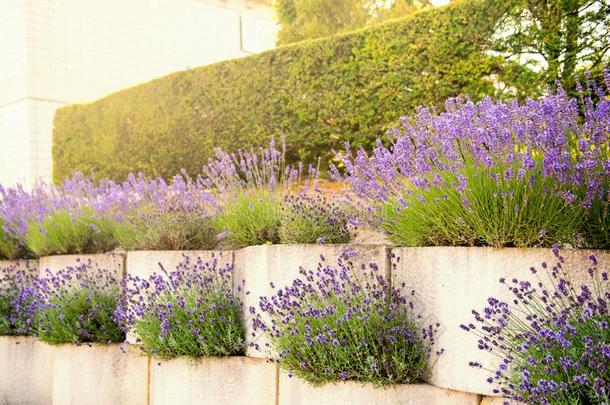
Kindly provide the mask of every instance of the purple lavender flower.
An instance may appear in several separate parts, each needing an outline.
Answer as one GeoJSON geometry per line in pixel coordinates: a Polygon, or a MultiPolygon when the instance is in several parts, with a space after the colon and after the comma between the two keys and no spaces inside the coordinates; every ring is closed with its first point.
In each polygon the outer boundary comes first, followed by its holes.
{"type": "Polygon", "coordinates": [[[241,322],[241,304],[234,296],[232,286],[232,265],[218,265],[219,256],[205,263],[200,257],[194,261],[185,256],[183,262],[174,270],[169,272],[162,268],[159,273],[154,273],[147,279],[129,276],[122,283],[123,293],[114,317],[126,333],[131,332],[138,338],[135,343],[140,344],[147,353],[163,357],[171,357],[183,355],[194,356],[223,356],[240,354],[243,350],[244,331],[241,322]]]}
{"type": "Polygon", "coordinates": [[[10,265],[0,268],[0,335],[32,335],[35,331],[34,317],[35,317],[37,306],[37,297],[35,285],[35,281],[37,276],[37,269],[30,267],[29,265],[24,268],[19,268],[14,265],[10,265]]]}
{"type": "Polygon", "coordinates": [[[112,272],[87,261],[55,272],[47,270],[44,277],[36,279],[35,284],[36,305],[35,312],[36,333],[42,341],[52,344],[72,343],[77,344],[95,342],[100,343],[119,342],[124,340],[124,335],[112,318],[115,309],[119,292],[119,283],[112,272]]]}
{"type": "Polygon", "coordinates": [[[610,169],[608,145],[610,132],[610,99],[602,97],[595,103],[584,94],[580,103],[560,89],[538,100],[527,100],[523,103],[496,101],[486,98],[477,103],[464,99],[453,99],[446,102],[445,112],[438,114],[421,107],[414,118],[401,118],[401,127],[391,129],[384,141],[379,140],[370,155],[362,149],[352,150],[347,144],[345,153],[339,157],[345,168],[344,176],[333,168],[335,178],[347,181],[372,217],[372,222],[386,231],[393,242],[400,245],[549,246],[559,242],[603,248],[610,247],[610,240],[605,232],[610,222],[608,202],[610,169]]]}
{"type": "Polygon", "coordinates": [[[436,327],[430,326],[422,330],[413,322],[417,318],[407,297],[400,289],[391,287],[374,264],[359,270],[351,266],[351,253],[340,258],[336,267],[321,263],[316,270],[300,269],[301,277],[294,280],[292,284],[279,289],[274,296],[261,298],[253,323],[255,333],[268,335],[276,353],[281,353],[278,359],[280,366],[314,384],[332,381],[351,379],[374,382],[379,384],[420,382],[425,377],[436,327]]]}
{"type": "MultiPolygon", "coordinates": [[[[479,349],[495,353],[501,362],[496,371],[490,370],[489,382],[495,385],[498,392],[515,400],[529,403],[552,404],[577,403],[607,403],[609,398],[610,331],[605,327],[610,321],[609,305],[610,287],[607,280],[603,280],[597,268],[597,258],[591,257],[590,285],[573,286],[567,273],[561,265],[563,259],[557,250],[553,250],[559,263],[555,266],[542,266],[549,277],[545,280],[538,278],[536,283],[519,281],[507,286],[515,297],[513,305],[498,299],[490,299],[484,313],[489,314],[484,318],[474,316],[479,327],[462,327],[479,337],[479,349]]],[[[469,362],[472,367],[481,367],[479,362],[469,362]]]]}

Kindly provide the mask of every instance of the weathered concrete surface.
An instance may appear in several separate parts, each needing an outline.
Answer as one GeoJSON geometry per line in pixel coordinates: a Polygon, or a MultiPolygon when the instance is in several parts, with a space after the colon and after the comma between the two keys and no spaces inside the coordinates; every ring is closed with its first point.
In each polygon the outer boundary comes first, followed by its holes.
{"type": "Polygon", "coordinates": [[[479,395],[460,392],[439,388],[426,384],[396,385],[385,388],[377,388],[370,384],[355,382],[343,382],[335,384],[330,383],[319,387],[315,387],[295,377],[290,378],[282,371],[279,381],[279,405],[334,405],[338,404],[361,405],[379,404],[406,405],[478,405],[480,401],[479,395]]]}
{"type": "Polygon", "coordinates": [[[100,254],[76,255],[66,255],[44,256],[39,259],[39,275],[45,276],[48,270],[53,274],[60,270],[84,264],[89,264],[94,269],[101,269],[110,271],[119,282],[123,277],[125,269],[125,254],[119,253],[104,253],[100,254]]]}
{"type": "Polygon", "coordinates": [[[52,404],[60,405],[109,405],[147,405],[148,397],[148,371],[149,361],[148,357],[138,354],[135,349],[126,348],[124,353],[117,344],[104,345],[96,344],[90,346],[86,345],[77,346],[71,345],[63,345],[54,347],[52,404]]]}
{"type": "Polygon", "coordinates": [[[227,251],[133,251],[127,252],[126,265],[126,272],[132,276],[137,276],[141,278],[147,278],[152,274],[161,272],[161,265],[166,271],[170,272],[176,269],[176,267],[188,259],[192,263],[196,263],[199,257],[204,262],[210,262],[217,261],[218,266],[232,265],[234,257],[233,251],[227,251]]]}
{"type": "Polygon", "coordinates": [[[277,292],[277,288],[281,288],[292,284],[293,280],[300,276],[299,269],[302,267],[308,270],[315,270],[324,257],[324,264],[336,266],[338,258],[347,252],[351,256],[350,260],[358,270],[362,265],[373,263],[378,264],[380,273],[389,278],[390,272],[388,247],[382,245],[267,245],[246,247],[235,252],[235,266],[234,281],[236,292],[239,288],[238,295],[244,305],[244,323],[246,328],[247,356],[265,358],[272,354],[267,347],[268,340],[259,334],[253,336],[250,307],[258,308],[260,297],[265,296],[269,297],[277,292]],[[251,347],[252,342],[258,344],[262,350],[257,350],[251,347]],[[272,288],[271,283],[276,287],[272,288]]]}
{"type": "Polygon", "coordinates": [[[17,336],[19,337],[0,336],[0,405],[8,405],[21,404],[25,405],[50,404],[52,400],[52,375],[53,361],[52,352],[48,346],[31,337],[17,336]]]}
{"type": "Polygon", "coordinates": [[[22,270],[33,271],[38,269],[38,265],[39,261],[36,259],[27,260],[23,259],[24,260],[0,260],[0,273],[4,269],[18,270],[22,270]]]}
{"type": "Polygon", "coordinates": [[[8,283],[12,284],[14,280],[14,276],[17,272],[21,272],[24,276],[28,275],[32,281],[38,274],[38,260],[13,260],[11,261],[0,261],[0,288],[1,288],[8,283]]]}
{"type": "Polygon", "coordinates": [[[259,405],[274,405],[276,401],[277,371],[275,365],[260,359],[254,359],[243,357],[227,357],[223,358],[204,358],[198,359],[180,358],[167,361],[152,359],[151,366],[150,405],[198,405],[202,404],[211,405],[236,405],[240,404],[259,405]]]}
{"type": "MultiPolygon", "coordinates": [[[[556,261],[550,249],[519,249],[513,248],[499,249],[472,247],[418,247],[414,248],[399,248],[392,251],[393,283],[397,285],[404,282],[408,289],[414,289],[423,305],[424,323],[440,321],[441,327],[436,340],[438,349],[443,348],[444,352],[433,366],[429,382],[436,386],[462,391],[491,395],[493,387],[485,381],[489,372],[469,367],[469,361],[478,361],[488,368],[495,369],[497,360],[492,356],[477,349],[477,336],[461,329],[459,324],[467,324],[473,321],[472,309],[480,311],[486,306],[488,297],[511,300],[514,298],[505,285],[499,283],[500,277],[505,277],[508,283],[513,279],[537,281],[536,276],[531,273],[530,267],[535,266],[541,278],[546,280],[546,274],[541,268],[541,262],[547,262],[551,267],[556,261]]],[[[587,271],[591,264],[588,257],[592,252],[587,250],[566,250],[561,252],[566,260],[564,268],[569,270],[574,285],[579,285],[589,279],[587,271]]],[[[596,255],[603,269],[610,263],[610,252],[597,251],[596,255]]]]}
{"type": "Polygon", "coordinates": [[[480,405],[506,405],[504,404],[513,405],[527,405],[527,404],[517,401],[513,401],[506,398],[500,397],[483,397],[483,398],[480,405]]]}

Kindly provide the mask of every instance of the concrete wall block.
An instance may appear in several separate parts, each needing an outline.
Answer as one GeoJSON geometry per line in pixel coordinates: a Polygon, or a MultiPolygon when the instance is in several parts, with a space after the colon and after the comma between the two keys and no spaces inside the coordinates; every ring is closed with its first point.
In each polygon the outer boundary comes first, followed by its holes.
{"type": "Polygon", "coordinates": [[[47,345],[42,344],[33,337],[15,336],[0,336],[0,405],[8,405],[21,404],[25,405],[50,404],[52,399],[52,373],[53,363],[52,352],[47,345]]]}
{"type": "Polygon", "coordinates": [[[53,347],[54,355],[53,368],[52,403],[66,405],[109,405],[148,405],[148,371],[149,361],[148,357],[141,355],[135,349],[127,348],[123,352],[117,344],[105,345],[96,344],[79,346],[69,345],[64,345],[53,347]]]}
{"type": "Polygon", "coordinates": [[[14,270],[24,270],[28,271],[37,272],[38,270],[38,260],[0,260],[0,271],[5,269],[14,270]]]}
{"type": "Polygon", "coordinates": [[[95,269],[97,268],[110,271],[115,277],[118,282],[123,278],[125,270],[125,254],[119,253],[103,253],[99,254],[65,255],[44,256],[39,259],[39,274],[44,277],[48,270],[53,274],[60,270],[69,267],[74,267],[86,263],[90,265],[95,269]]]}
{"type": "Polygon", "coordinates": [[[504,404],[513,405],[528,405],[522,402],[510,400],[506,398],[502,397],[483,397],[482,401],[481,401],[480,405],[506,405],[504,404]]]}
{"type": "Polygon", "coordinates": [[[131,251],[127,252],[126,265],[126,273],[132,276],[136,276],[145,279],[154,273],[161,273],[160,264],[168,272],[172,271],[188,257],[193,264],[200,258],[205,262],[210,262],[216,259],[219,266],[232,265],[234,258],[234,251],[131,251]]]}
{"type": "Polygon", "coordinates": [[[24,272],[34,277],[38,274],[38,260],[2,260],[0,263],[0,288],[2,288],[4,283],[3,278],[7,275],[20,271],[24,272]]]}
{"type": "Polygon", "coordinates": [[[224,358],[203,358],[197,359],[181,358],[165,361],[151,359],[151,366],[150,405],[197,405],[201,404],[212,405],[242,404],[257,405],[276,405],[277,370],[276,366],[261,359],[252,359],[244,357],[226,357],[224,358]]]}
{"type": "Polygon", "coordinates": [[[319,387],[315,387],[302,380],[295,377],[290,378],[282,371],[279,378],[279,405],[332,405],[339,404],[362,405],[379,404],[408,405],[478,405],[480,401],[479,395],[449,390],[424,384],[395,385],[383,388],[374,386],[370,383],[352,382],[330,383],[319,387]]]}
{"type": "MultiPolygon", "coordinates": [[[[520,249],[512,248],[500,249],[473,247],[416,247],[394,249],[392,253],[393,284],[405,282],[408,289],[414,289],[425,305],[423,318],[427,321],[437,321],[442,325],[436,339],[437,347],[445,350],[433,367],[429,382],[436,386],[462,391],[491,395],[493,387],[485,380],[490,375],[486,371],[469,367],[469,361],[480,361],[486,368],[496,369],[497,358],[477,349],[476,336],[461,329],[458,325],[473,322],[472,309],[480,310],[486,306],[488,298],[514,299],[506,287],[498,282],[500,278],[536,281],[536,277],[530,273],[530,267],[536,266],[544,281],[546,276],[540,267],[544,260],[551,266],[556,261],[550,249],[520,249]]],[[[589,278],[586,271],[590,266],[589,256],[592,251],[578,250],[566,250],[561,253],[567,259],[564,268],[568,269],[575,285],[579,285],[589,278]]],[[[610,252],[595,251],[602,268],[610,262],[610,252]]]]}
{"type": "MultiPolygon", "coordinates": [[[[269,341],[260,335],[253,336],[250,307],[258,308],[259,299],[263,296],[270,296],[276,293],[277,289],[272,288],[270,282],[278,288],[291,285],[293,280],[300,276],[299,271],[301,267],[310,270],[314,270],[322,260],[321,255],[325,259],[324,263],[333,266],[337,264],[337,259],[347,251],[355,255],[350,259],[358,269],[363,264],[376,263],[379,267],[379,271],[387,277],[390,277],[389,250],[383,245],[266,245],[246,247],[235,252],[235,270],[234,275],[235,289],[243,283],[243,287],[238,294],[244,306],[244,322],[246,330],[246,344],[255,343],[264,349],[269,341]]],[[[247,356],[263,358],[269,356],[268,349],[260,351],[248,346],[247,351],[247,356]]]]}

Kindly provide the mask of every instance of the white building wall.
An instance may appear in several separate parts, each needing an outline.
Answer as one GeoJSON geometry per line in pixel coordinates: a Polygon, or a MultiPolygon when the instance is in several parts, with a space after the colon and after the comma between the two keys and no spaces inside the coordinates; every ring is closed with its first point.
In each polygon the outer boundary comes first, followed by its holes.
{"type": "Polygon", "coordinates": [[[70,103],[94,100],[110,93],[172,72],[244,55],[274,47],[276,30],[271,6],[249,0],[0,0],[0,153],[0,183],[5,184],[21,180],[30,183],[38,178],[51,179],[51,140],[53,115],[56,108],[70,103]]]}

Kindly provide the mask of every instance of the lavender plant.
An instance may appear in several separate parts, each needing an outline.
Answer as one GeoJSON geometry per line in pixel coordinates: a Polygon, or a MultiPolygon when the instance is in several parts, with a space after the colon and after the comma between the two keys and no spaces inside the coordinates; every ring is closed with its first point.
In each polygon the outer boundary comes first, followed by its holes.
{"type": "Polygon", "coordinates": [[[423,380],[427,373],[436,327],[430,326],[422,330],[414,323],[422,318],[415,314],[413,302],[398,288],[391,287],[388,282],[379,272],[377,265],[371,263],[368,268],[363,268],[359,276],[347,254],[338,261],[338,266],[319,265],[316,271],[300,269],[301,276],[290,285],[280,289],[271,297],[261,297],[258,310],[251,306],[250,311],[254,315],[253,326],[255,332],[269,337],[273,350],[278,354],[279,366],[315,385],[331,381],[348,380],[369,381],[379,385],[398,383],[415,383],[423,380]]]}
{"type": "Polygon", "coordinates": [[[210,160],[203,168],[202,172],[205,177],[204,183],[211,189],[215,190],[222,195],[231,195],[249,190],[286,191],[292,188],[305,187],[315,187],[318,176],[318,169],[311,166],[305,171],[302,165],[294,167],[286,164],[285,156],[286,152],[286,145],[282,141],[282,149],[278,150],[273,139],[268,148],[259,148],[258,152],[253,149],[247,150],[239,150],[235,153],[228,153],[220,149],[216,149],[216,157],[210,160]]]}
{"type": "Polygon", "coordinates": [[[232,200],[227,202],[215,218],[215,225],[221,239],[225,240],[230,247],[237,248],[247,246],[267,244],[274,244],[279,242],[280,208],[279,196],[269,192],[259,191],[255,192],[236,194],[232,200]]]}
{"type": "MultiPolygon", "coordinates": [[[[576,288],[564,267],[565,259],[554,249],[558,262],[549,269],[546,263],[541,264],[547,275],[546,280],[540,277],[537,269],[532,266],[531,271],[537,280],[533,282],[514,279],[510,281],[499,279],[515,295],[512,303],[491,297],[482,313],[473,311],[477,323],[460,326],[479,337],[478,348],[496,355],[500,364],[497,370],[486,368],[491,373],[488,382],[497,386],[493,391],[513,399],[533,404],[606,404],[610,399],[610,315],[609,311],[610,291],[607,272],[598,270],[596,256],[590,256],[592,266],[588,270],[591,283],[576,288]]],[[[484,368],[479,362],[471,362],[471,367],[484,368]]]]}
{"type": "Polygon", "coordinates": [[[35,319],[38,337],[41,341],[52,344],[72,343],[76,344],[85,343],[100,343],[121,342],[125,340],[125,335],[114,321],[113,316],[116,309],[119,292],[119,284],[114,275],[109,271],[95,266],[90,262],[86,262],[53,273],[47,270],[45,276],[37,280],[37,287],[38,302],[35,319]]]}
{"type": "Polygon", "coordinates": [[[6,233],[6,232],[3,228],[4,222],[2,218],[0,218],[0,260],[8,259],[11,260],[16,259],[20,257],[27,257],[28,254],[24,248],[20,244],[18,240],[6,233]]]}
{"type": "Polygon", "coordinates": [[[199,258],[193,264],[186,256],[184,260],[174,271],[168,272],[162,268],[160,273],[154,273],[147,279],[129,276],[123,282],[123,296],[115,313],[115,318],[126,332],[130,331],[137,336],[137,343],[148,353],[162,357],[189,356],[228,356],[243,353],[244,332],[241,322],[241,304],[234,296],[232,286],[232,265],[219,266],[216,258],[210,262],[204,262],[199,258]]]}
{"type": "Polygon", "coordinates": [[[280,242],[285,244],[294,243],[346,243],[350,241],[351,237],[349,226],[349,213],[346,206],[330,201],[320,194],[296,194],[286,196],[280,206],[280,223],[278,232],[280,242]]]}
{"type": "Polygon", "coordinates": [[[92,209],[84,209],[77,213],[61,210],[52,213],[44,217],[43,221],[31,221],[28,225],[24,238],[25,243],[32,252],[37,256],[60,254],[81,254],[105,252],[112,250],[116,245],[116,241],[112,233],[116,223],[112,219],[98,216],[92,209]]]}
{"type": "Polygon", "coordinates": [[[37,298],[35,284],[37,273],[36,269],[30,267],[18,268],[14,265],[10,265],[0,269],[0,335],[29,335],[33,334],[35,326],[33,322],[37,306],[37,298]]]}
{"type": "Polygon", "coordinates": [[[134,212],[125,220],[115,226],[112,233],[120,246],[127,250],[205,250],[214,249],[218,243],[213,217],[194,212],[175,211],[171,212],[162,212],[154,211],[149,213],[145,209],[134,212]]]}
{"type": "MultiPolygon", "coordinates": [[[[438,245],[548,246],[561,241],[576,246],[609,247],[608,234],[608,145],[610,130],[610,101],[599,87],[592,84],[590,90],[584,92],[580,100],[569,98],[561,88],[538,100],[527,100],[524,104],[492,101],[489,97],[477,103],[461,99],[447,100],[445,113],[437,114],[421,107],[413,119],[402,118],[400,128],[392,128],[387,135],[387,146],[380,140],[370,156],[361,148],[354,155],[348,147],[340,158],[347,174],[343,176],[334,168],[334,176],[349,182],[376,224],[388,232],[390,239],[401,245],[438,245]]],[[[610,76],[606,74],[606,86],[610,85],[610,76]]]]}

